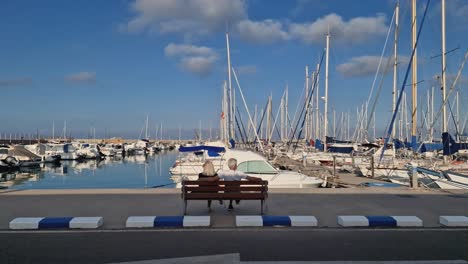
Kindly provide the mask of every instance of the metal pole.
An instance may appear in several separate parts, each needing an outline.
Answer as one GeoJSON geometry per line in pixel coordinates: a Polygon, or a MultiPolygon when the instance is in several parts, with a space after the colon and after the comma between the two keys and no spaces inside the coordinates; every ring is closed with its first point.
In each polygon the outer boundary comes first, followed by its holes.
{"type": "Polygon", "coordinates": [[[325,103],[324,122],[324,151],[327,152],[327,144],[326,139],[327,135],[328,123],[328,83],[329,75],[328,77],[329,65],[329,46],[330,38],[330,34],[328,31],[326,38],[326,60],[325,79],[325,103]]]}
{"type": "MultiPolygon", "coordinates": [[[[394,63],[393,84],[393,93],[392,91],[393,97],[393,103],[392,108],[394,114],[396,111],[397,91],[397,76],[398,56],[398,44],[399,24],[399,1],[397,1],[397,3],[395,11],[395,22],[394,43],[394,63]]],[[[392,137],[396,139],[396,135],[395,124],[393,126],[392,133],[392,137]]]]}
{"type": "MultiPolygon", "coordinates": [[[[445,0],[442,0],[441,3],[442,4],[441,9],[442,15],[441,13],[442,24],[441,22],[442,28],[442,57],[441,55],[442,61],[442,98],[444,103],[446,100],[446,45],[445,40],[446,36],[445,15],[445,0]]],[[[444,134],[448,132],[448,126],[447,111],[446,104],[444,104],[443,107],[443,126],[442,130],[444,134]]],[[[447,162],[448,158],[448,156],[444,155],[444,162],[447,162]]]]}
{"type": "Polygon", "coordinates": [[[416,20],[417,11],[416,0],[412,0],[412,19],[413,23],[412,28],[412,47],[414,51],[414,56],[412,66],[412,134],[411,132],[412,138],[412,145],[414,149],[416,147],[417,133],[417,64],[418,66],[417,59],[417,52],[416,48],[417,34],[417,18],[416,20]]]}

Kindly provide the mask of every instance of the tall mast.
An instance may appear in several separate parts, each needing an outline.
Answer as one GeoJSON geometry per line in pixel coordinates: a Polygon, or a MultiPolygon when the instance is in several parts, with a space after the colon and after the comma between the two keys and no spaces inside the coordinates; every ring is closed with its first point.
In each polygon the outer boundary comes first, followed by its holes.
{"type": "Polygon", "coordinates": [[[229,135],[230,139],[234,138],[234,104],[232,87],[231,72],[230,48],[229,43],[229,35],[226,31],[226,37],[227,57],[228,80],[229,100],[229,112],[228,116],[229,128],[229,135]]]}
{"type": "Polygon", "coordinates": [[[145,132],[145,139],[148,139],[148,114],[146,117],[146,124],[145,127],[146,125],[145,132]]]}
{"type": "Polygon", "coordinates": [[[460,113],[459,96],[459,91],[457,91],[456,96],[456,103],[457,105],[456,114],[457,112],[456,117],[457,115],[456,119],[457,141],[460,141],[460,133],[462,133],[462,131],[460,129],[460,113]]]}
{"type": "MultiPolygon", "coordinates": [[[[394,62],[393,83],[393,101],[392,110],[395,115],[396,110],[397,92],[397,76],[398,54],[398,45],[399,23],[399,1],[397,1],[397,4],[395,10],[395,20],[394,41],[394,62]]],[[[393,125],[392,134],[392,138],[396,138],[395,122],[393,125]]]]}
{"type": "MultiPolygon", "coordinates": [[[[305,106],[307,110],[308,104],[309,89],[308,76],[308,65],[306,65],[305,68],[305,106]]],[[[304,138],[307,140],[309,137],[308,132],[308,112],[306,109],[305,123],[304,130],[305,128],[304,138]]]]}
{"type": "Polygon", "coordinates": [[[289,132],[289,121],[288,104],[288,86],[286,83],[285,100],[285,137],[288,138],[289,132]]]}
{"type": "Polygon", "coordinates": [[[327,149],[327,144],[326,140],[328,127],[328,81],[329,75],[328,77],[329,65],[329,44],[330,34],[328,31],[326,38],[326,59],[325,78],[325,102],[324,121],[324,150],[326,153],[327,149]]]}
{"type": "MultiPolygon", "coordinates": [[[[432,87],[431,96],[431,120],[430,124],[432,124],[434,121],[434,87],[432,87]]],[[[433,137],[434,131],[433,125],[431,125],[430,134],[430,138],[431,142],[433,141],[433,137]]]]}
{"type": "MultiPolygon", "coordinates": [[[[448,132],[447,112],[446,103],[445,105],[446,99],[446,45],[445,40],[446,36],[445,15],[445,0],[441,1],[442,6],[441,10],[442,14],[441,13],[442,23],[442,56],[442,99],[444,103],[443,106],[443,125],[442,130],[443,134],[448,132]]],[[[444,161],[447,161],[448,157],[449,156],[444,156],[444,161]]]]}
{"type": "Polygon", "coordinates": [[[412,0],[412,19],[413,23],[412,28],[412,48],[414,51],[414,56],[412,66],[412,134],[411,132],[412,138],[412,146],[414,150],[416,148],[417,132],[417,63],[417,52],[416,48],[417,30],[417,22],[416,18],[417,12],[416,0],[412,0]]]}
{"type": "Polygon", "coordinates": [[[55,123],[53,120],[52,129],[52,138],[55,139],[55,123]]]}
{"type": "Polygon", "coordinates": [[[317,72],[316,77],[316,85],[315,92],[316,96],[315,100],[316,100],[315,104],[316,109],[315,126],[315,140],[320,138],[319,121],[320,117],[319,108],[319,72],[320,64],[317,64],[316,69],[317,72]]]}

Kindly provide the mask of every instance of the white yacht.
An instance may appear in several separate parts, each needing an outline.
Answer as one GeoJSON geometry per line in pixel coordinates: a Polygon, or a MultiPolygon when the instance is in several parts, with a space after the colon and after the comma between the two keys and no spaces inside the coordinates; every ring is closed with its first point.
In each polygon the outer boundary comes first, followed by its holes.
{"type": "MultiPolygon", "coordinates": [[[[219,159],[214,162],[215,167],[224,170],[228,170],[227,161],[231,158],[235,158],[238,163],[237,171],[242,171],[250,176],[259,177],[269,182],[269,187],[276,188],[317,188],[325,182],[321,179],[316,177],[311,177],[297,172],[278,170],[271,165],[266,158],[256,153],[250,151],[230,149],[226,149],[224,153],[220,153],[219,159]]],[[[194,180],[198,179],[198,175],[185,175],[179,176],[173,175],[173,180],[178,181],[185,179],[194,180]]],[[[180,187],[180,183],[178,183],[176,187],[180,187]]],[[[201,163],[199,169],[201,173],[201,163]]]]}

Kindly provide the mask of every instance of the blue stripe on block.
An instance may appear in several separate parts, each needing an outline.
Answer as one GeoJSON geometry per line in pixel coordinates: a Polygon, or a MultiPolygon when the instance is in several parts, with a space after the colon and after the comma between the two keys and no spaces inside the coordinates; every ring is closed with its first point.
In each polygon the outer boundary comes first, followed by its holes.
{"type": "Polygon", "coordinates": [[[289,217],[290,216],[262,216],[263,220],[263,226],[291,226],[291,221],[289,217]]]}
{"type": "Polygon", "coordinates": [[[73,217],[46,217],[40,221],[38,227],[39,229],[58,228],[69,228],[69,224],[73,217]]]}
{"type": "Polygon", "coordinates": [[[157,216],[154,221],[154,227],[181,227],[183,226],[183,222],[184,216],[157,216]]]}
{"type": "Polygon", "coordinates": [[[372,227],[393,227],[397,226],[397,222],[396,221],[393,217],[387,216],[366,216],[369,222],[369,226],[372,227]]]}

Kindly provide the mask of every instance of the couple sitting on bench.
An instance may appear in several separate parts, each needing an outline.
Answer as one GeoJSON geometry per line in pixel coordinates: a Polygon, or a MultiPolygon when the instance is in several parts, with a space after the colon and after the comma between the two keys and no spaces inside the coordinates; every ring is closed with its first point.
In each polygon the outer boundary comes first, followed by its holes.
{"type": "MultiPolygon", "coordinates": [[[[228,160],[228,164],[229,170],[222,170],[217,173],[215,172],[213,164],[211,161],[206,161],[203,165],[203,172],[199,174],[199,180],[210,181],[216,181],[220,180],[229,181],[240,181],[244,179],[251,181],[260,181],[263,179],[256,177],[252,177],[242,172],[236,170],[237,168],[237,160],[233,158],[228,160]]],[[[230,200],[228,210],[231,211],[234,209],[233,204],[233,200],[230,200]]],[[[211,200],[208,200],[208,207],[211,208],[211,200]]],[[[241,201],[236,200],[236,205],[241,201]]],[[[220,200],[220,204],[222,204],[222,200],[220,200]]]]}

